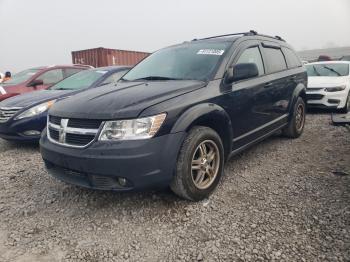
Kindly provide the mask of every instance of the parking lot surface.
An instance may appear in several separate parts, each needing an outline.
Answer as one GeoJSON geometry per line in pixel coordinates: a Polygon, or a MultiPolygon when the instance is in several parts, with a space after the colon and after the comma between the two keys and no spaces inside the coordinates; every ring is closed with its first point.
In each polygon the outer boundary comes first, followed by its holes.
{"type": "Polygon", "coordinates": [[[196,203],[180,200],[169,191],[137,193],[117,193],[88,190],[65,184],[49,176],[45,170],[37,146],[14,144],[0,139],[0,261],[210,261],[253,261],[262,260],[295,261],[350,261],[350,174],[350,137],[350,133],[343,127],[331,126],[329,114],[314,113],[308,115],[304,133],[299,139],[291,140],[276,135],[229,160],[225,169],[225,178],[209,200],[196,203]]]}

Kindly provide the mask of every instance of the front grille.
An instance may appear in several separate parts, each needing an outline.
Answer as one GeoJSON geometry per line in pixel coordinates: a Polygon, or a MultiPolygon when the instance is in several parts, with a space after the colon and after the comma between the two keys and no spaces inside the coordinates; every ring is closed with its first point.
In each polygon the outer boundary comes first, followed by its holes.
{"type": "Polygon", "coordinates": [[[57,141],[59,140],[59,131],[51,129],[49,129],[50,135],[51,138],[57,141]]]}
{"type": "Polygon", "coordinates": [[[0,110],[0,123],[4,123],[6,122],[18,112],[21,108],[19,107],[10,107],[12,108],[1,107],[0,110]]]}
{"type": "Polygon", "coordinates": [[[312,88],[308,87],[310,88],[306,88],[306,90],[311,92],[314,91],[319,91],[325,89],[323,88],[312,88]]]}
{"type": "Polygon", "coordinates": [[[61,121],[61,118],[59,117],[54,116],[50,116],[49,118],[51,123],[58,125],[60,125],[61,121]]]}
{"type": "Polygon", "coordinates": [[[308,101],[309,100],[321,100],[324,96],[325,95],[319,94],[308,94],[306,96],[308,101]]]}
{"type": "Polygon", "coordinates": [[[102,121],[100,120],[81,119],[77,119],[71,118],[68,124],[69,127],[81,128],[96,129],[98,129],[100,126],[102,121]]]}
{"type": "Polygon", "coordinates": [[[69,134],[69,132],[66,136],[66,143],[73,145],[77,145],[80,146],[85,145],[89,143],[93,140],[95,136],[93,135],[85,135],[73,134],[69,134]]]}
{"type": "Polygon", "coordinates": [[[47,124],[48,132],[48,137],[51,141],[55,143],[73,147],[84,147],[91,143],[94,140],[97,133],[102,122],[101,120],[79,119],[74,118],[70,119],[59,117],[49,115],[48,120],[48,126],[47,124]]]}
{"type": "Polygon", "coordinates": [[[45,161],[46,166],[50,174],[59,179],[69,183],[81,186],[103,190],[123,190],[132,188],[133,184],[129,181],[127,181],[127,185],[123,186],[118,183],[118,177],[111,177],[107,176],[90,174],[73,170],[55,165],[51,162],[45,161]]]}

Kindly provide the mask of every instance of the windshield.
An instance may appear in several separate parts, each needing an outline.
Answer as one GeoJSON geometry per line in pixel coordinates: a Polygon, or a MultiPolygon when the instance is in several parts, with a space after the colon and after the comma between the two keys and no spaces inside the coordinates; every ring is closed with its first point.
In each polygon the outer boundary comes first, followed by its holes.
{"type": "Polygon", "coordinates": [[[344,64],[338,63],[339,64],[333,63],[327,63],[323,64],[307,64],[306,67],[308,76],[324,76],[331,77],[348,76],[349,74],[349,66],[348,64],[344,64]]]}
{"type": "Polygon", "coordinates": [[[51,87],[50,90],[77,90],[87,88],[89,87],[109,71],[103,70],[83,70],[59,82],[51,87]]]}
{"type": "Polygon", "coordinates": [[[229,42],[211,43],[195,43],[191,42],[183,45],[162,49],[154,53],[141,62],[127,73],[122,79],[127,81],[148,80],[204,80],[208,80],[211,76],[230,43],[229,42]]]}
{"type": "Polygon", "coordinates": [[[39,71],[41,70],[39,69],[29,69],[22,71],[16,74],[9,80],[4,83],[1,84],[3,85],[9,84],[12,85],[19,84],[27,80],[39,71]]]}

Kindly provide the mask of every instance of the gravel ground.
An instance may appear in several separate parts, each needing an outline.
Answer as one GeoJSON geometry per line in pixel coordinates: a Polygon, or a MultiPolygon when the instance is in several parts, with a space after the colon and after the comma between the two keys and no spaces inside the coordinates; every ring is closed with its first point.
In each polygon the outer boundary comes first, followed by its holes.
{"type": "Polygon", "coordinates": [[[261,260],[296,261],[350,261],[350,176],[335,171],[350,173],[350,134],[345,128],[330,126],[330,115],[317,113],[308,115],[306,128],[302,138],[291,140],[275,136],[231,159],[226,166],[224,180],[209,200],[193,203],[178,199],[168,191],[162,192],[131,193],[121,194],[88,190],[65,184],[49,177],[43,167],[38,147],[34,146],[13,144],[0,140],[0,261],[211,261],[257,261],[261,260]]]}

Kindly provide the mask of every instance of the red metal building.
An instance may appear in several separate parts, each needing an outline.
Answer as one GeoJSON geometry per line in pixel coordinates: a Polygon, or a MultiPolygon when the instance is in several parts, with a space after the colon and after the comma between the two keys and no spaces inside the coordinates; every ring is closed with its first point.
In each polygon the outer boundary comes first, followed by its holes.
{"type": "Polygon", "coordinates": [[[72,60],[73,64],[83,64],[90,65],[95,67],[99,67],[117,65],[126,65],[130,66],[134,65],[150,54],[145,52],[132,51],[113,49],[109,49],[101,47],[99,48],[89,49],[77,51],[72,51],[72,60]]]}

